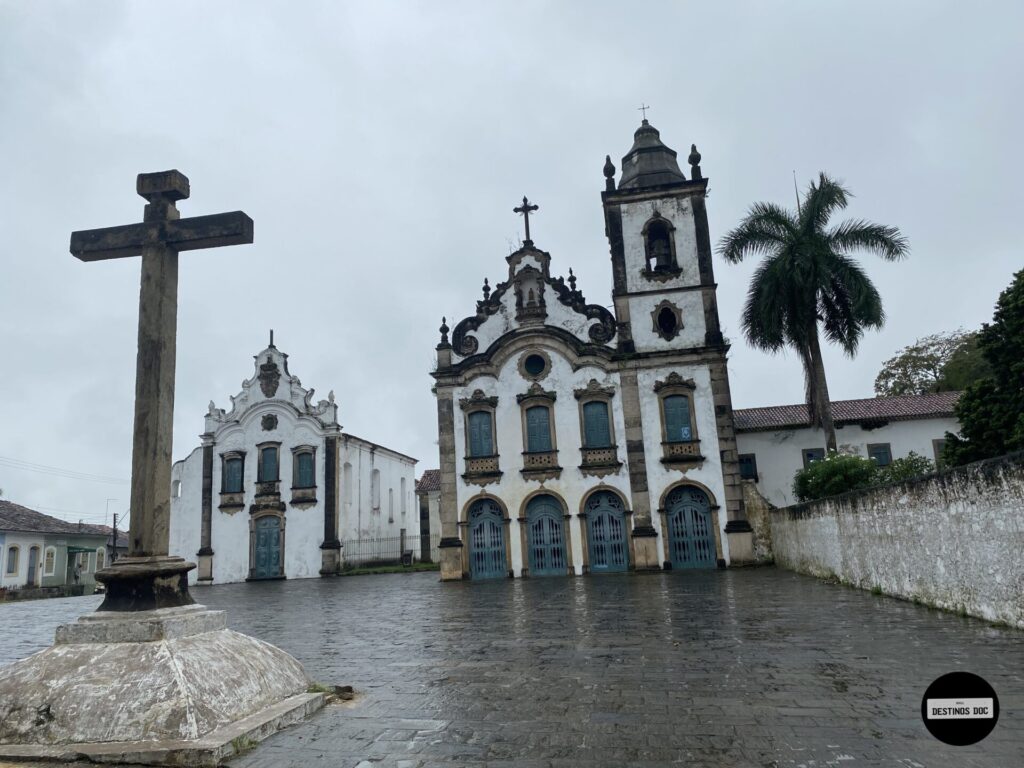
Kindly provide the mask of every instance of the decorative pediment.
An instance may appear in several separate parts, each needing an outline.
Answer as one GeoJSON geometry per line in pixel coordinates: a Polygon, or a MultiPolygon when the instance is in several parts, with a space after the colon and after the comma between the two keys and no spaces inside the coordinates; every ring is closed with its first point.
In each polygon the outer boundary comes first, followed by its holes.
{"type": "Polygon", "coordinates": [[[486,396],[482,389],[476,389],[470,398],[460,398],[459,403],[462,410],[467,410],[476,407],[482,407],[496,408],[498,401],[497,396],[486,396]]]}
{"type": "Polygon", "coordinates": [[[663,390],[671,388],[692,390],[696,390],[696,384],[693,379],[683,379],[677,372],[671,372],[664,381],[657,381],[654,386],[654,391],[657,393],[663,390]]]}
{"type": "MultiPolygon", "coordinates": [[[[218,408],[211,400],[206,417],[206,432],[212,433],[223,424],[238,422],[252,409],[270,402],[291,412],[315,418],[324,426],[337,424],[337,406],[332,390],[326,400],[314,401],[314,388],[304,388],[299,378],[288,371],[288,357],[272,344],[254,357],[255,369],[252,377],[242,381],[240,393],[230,396],[231,406],[228,410],[218,408]]],[[[276,428],[277,414],[263,413],[259,415],[261,427],[267,431],[276,428]]]]}
{"type": "Polygon", "coordinates": [[[562,305],[592,322],[587,325],[585,342],[602,345],[608,344],[616,335],[616,324],[613,314],[603,306],[587,303],[581,291],[577,290],[575,277],[570,275],[568,283],[564,277],[551,278],[548,268],[551,255],[527,245],[509,256],[509,275],[507,280],[492,287],[485,281],[482,300],[477,301],[475,314],[460,321],[452,330],[451,345],[456,355],[467,357],[480,353],[480,343],[474,334],[488,319],[502,311],[508,302],[507,312],[514,315],[517,322],[524,325],[544,323],[550,316],[552,296],[562,305]]]}
{"type": "Polygon", "coordinates": [[[517,403],[522,403],[527,400],[543,400],[551,402],[555,401],[557,396],[555,391],[546,391],[538,382],[534,382],[529,388],[526,393],[516,395],[517,403]]]}
{"type": "Polygon", "coordinates": [[[586,387],[575,389],[574,392],[575,399],[580,400],[587,398],[599,397],[603,399],[613,397],[616,389],[612,386],[602,386],[597,380],[592,378],[589,382],[586,387]]]}

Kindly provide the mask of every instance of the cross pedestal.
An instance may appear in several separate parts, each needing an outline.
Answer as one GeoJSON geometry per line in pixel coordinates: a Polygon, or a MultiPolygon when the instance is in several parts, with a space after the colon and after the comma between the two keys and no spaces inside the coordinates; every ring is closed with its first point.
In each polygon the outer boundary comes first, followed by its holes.
{"type": "Polygon", "coordinates": [[[132,466],[131,512],[128,555],[95,575],[106,587],[106,596],[98,611],[57,629],[55,645],[0,671],[0,759],[46,759],[162,765],[212,765],[324,705],[324,694],[307,692],[310,681],[298,661],[272,645],[227,629],[224,613],[195,604],[188,591],[188,572],[197,566],[169,553],[170,497],[179,251],[253,242],[253,221],[241,212],[181,219],[175,203],[189,196],[189,180],[177,170],[137,176],[137,192],[147,200],[143,223],[72,233],[71,253],[87,261],[142,255],[132,466]]]}

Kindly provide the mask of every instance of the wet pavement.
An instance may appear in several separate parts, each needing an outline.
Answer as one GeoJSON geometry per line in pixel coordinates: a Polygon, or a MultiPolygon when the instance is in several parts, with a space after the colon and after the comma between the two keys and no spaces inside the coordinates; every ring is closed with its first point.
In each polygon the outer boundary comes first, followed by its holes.
{"type": "MultiPolygon", "coordinates": [[[[354,702],[331,707],[230,762],[239,768],[491,766],[526,768],[581,766],[749,766],[758,768],[883,766],[1012,768],[1024,764],[1024,633],[770,568],[745,570],[439,584],[436,573],[227,585],[193,590],[203,604],[228,610],[229,625],[278,645],[302,660],[313,679],[326,684],[351,684],[359,694],[354,702]],[[953,670],[969,670],[989,680],[1001,700],[1000,722],[986,740],[971,747],[949,747],[927,733],[920,718],[921,696],[932,679],[953,670]]],[[[0,605],[0,665],[49,645],[55,626],[95,607],[100,598],[88,597],[0,605]]]]}

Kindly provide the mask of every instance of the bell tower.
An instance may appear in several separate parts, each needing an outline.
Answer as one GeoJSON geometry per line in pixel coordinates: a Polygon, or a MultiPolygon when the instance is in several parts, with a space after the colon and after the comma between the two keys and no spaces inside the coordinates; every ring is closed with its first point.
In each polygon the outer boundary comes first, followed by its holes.
{"type": "Polygon", "coordinates": [[[606,157],[602,198],[613,271],[613,297],[618,333],[617,355],[625,409],[627,459],[634,500],[634,539],[638,568],[644,559],[668,565],[667,546],[659,547],[653,523],[661,519],[661,538],[668,536],[665,498],[671,489],[689,481],[708,489],[722,536],[717,536],[719,564],[753,561],[752,534],[744,514],[726,361],[728,349],[720,329],[706,206],[707,182],[700,169],[701,156],[694,144],[688,157],[689,180],[678,165],[677,153],[662,142],[658,130],[644,117],[628,153],[622,158],[621,175],[616,185],[614,164],[606,157]],[[688,382],[692,425],[686,428],[687,439],[667,435],[666,424],[677,420],[677,414],[667,415],[663,404],[665,381],[688,382]]]}

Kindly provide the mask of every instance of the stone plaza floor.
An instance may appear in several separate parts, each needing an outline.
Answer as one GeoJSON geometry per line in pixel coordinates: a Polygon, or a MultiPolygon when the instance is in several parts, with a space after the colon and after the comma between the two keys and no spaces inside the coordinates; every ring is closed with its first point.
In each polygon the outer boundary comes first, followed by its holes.
{"type": "MultiPolygon", "coordinates": [[[[1024,633],[771,568],[739,570],[441,584],[434,573],[226,585],[193,590],[198,601],[228,611],[229,626],[278,645],[299,658],[315,681],[355,686],[357,697],[276,735],[228,764],[237,768],[495,766],[530,768],[653,766],[799,768],[872,766],[1017,768],[1024,765],[1024,633]],[[947,747],[926,732],[919,713],[924,689],[938,676],[957,669],[978,673],[994,687],[1002,705],[998,724],[988,739],[969,747],[947,747]]],[[[0,666],[50,644],[55,626],[97,606],[98,596],[0,605],[0,666]]]]}

